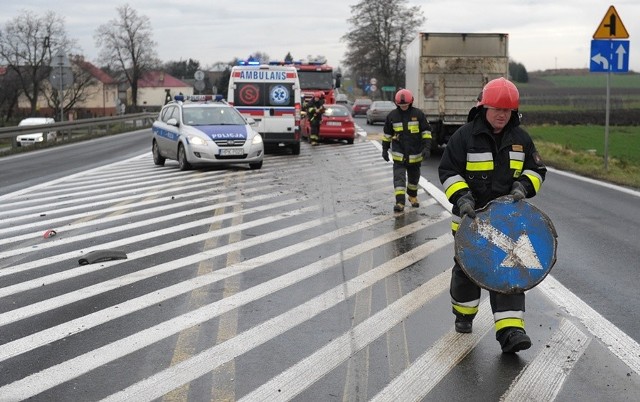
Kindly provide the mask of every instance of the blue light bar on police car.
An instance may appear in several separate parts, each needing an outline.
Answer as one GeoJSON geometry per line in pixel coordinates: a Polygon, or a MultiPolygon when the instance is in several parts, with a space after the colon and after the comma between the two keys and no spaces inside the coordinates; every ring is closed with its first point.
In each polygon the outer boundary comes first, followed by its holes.
{"type": "Polygon", "coordinates": [[[219,102],[223,100],[223,94],[217,94],[215,95],[175,95],[173,100],[180,102],[188,101],[195,102],[199,102],[214,101],[219,102]]]}
{"type": "Polygon", "coordinates": [[[237,63],[237,65],[245,66],[250,65],[260,65],[260,62],[258,61],[254,61],[238,60],[237,63]]]}

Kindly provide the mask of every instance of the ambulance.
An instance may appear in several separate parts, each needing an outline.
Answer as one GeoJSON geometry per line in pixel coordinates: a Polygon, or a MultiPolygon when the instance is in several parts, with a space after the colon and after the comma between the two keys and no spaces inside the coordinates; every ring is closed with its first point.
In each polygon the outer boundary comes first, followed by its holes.
{"type": "Polygon", "coordinates": [[[252,118],[255,122],[255,130],[262,135],[265,147],[289,147],[294,155],[298,155],[300,151],[301,133],[300,135],[301,96],[300,85],[297,71],[294,66],[260,64],[252,62],[241,62],[232,68],[229,83],[227,101],[246,117],[252,118]]]}

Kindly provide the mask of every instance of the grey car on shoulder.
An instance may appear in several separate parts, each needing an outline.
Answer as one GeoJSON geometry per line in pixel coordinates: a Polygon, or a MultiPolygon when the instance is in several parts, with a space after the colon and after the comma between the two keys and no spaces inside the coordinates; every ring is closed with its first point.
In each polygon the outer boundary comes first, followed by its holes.
{"type": "Polygon", "coordinates": [[[378,122],[384,123],[388,114],[397,107],[394,102],[388,101],[374,101],[369,108],[366,113],[366,123],[372,125],[378,122]]]}

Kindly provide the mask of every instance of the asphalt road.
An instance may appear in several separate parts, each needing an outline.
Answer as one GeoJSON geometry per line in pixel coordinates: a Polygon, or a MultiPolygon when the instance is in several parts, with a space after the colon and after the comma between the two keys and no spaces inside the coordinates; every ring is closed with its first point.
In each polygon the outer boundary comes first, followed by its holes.
{"type": "MultiPolygon", "coordinates": [[[[447,207],[438,202],[437,157],[422,165],[427,192],[420,192],[421,207],[394,215],[391,166],[380,158],[379,147],[368,141],[312,147],[304,143],[300,155],[269,153],[260,171],[237,167],[180,172],[174,162],[162,168],[152,165],[148,130],[68,147],[0,159],[2,191],[0,206],[0,400],[248,400],[353,401],[376,400],[486,400],[634,401],[640,393],[638,269],[638,242],[629,233],[637,226],[637,195],[551,172],[541,194],[532,202],[552,217],[559,235],[558,262],[549,277],[528,293],[526,321],[534,346],[518,355],[502,355],[493,336],[492,319],[485,293],[472,335],[455,334],[449,304],[448,285],[453,249],[447,207]],[[80,265],[78,259],[97,249],[126,252],[127,259],[80,265]],[[55,167],[38,174],[33,168],[55,163],[55,167]],[[58,231],[55,237],[42,237],[48,228],[58,231]]],[[[382,126],[367,127],[360,122],[371,134],[382,126]]]]}

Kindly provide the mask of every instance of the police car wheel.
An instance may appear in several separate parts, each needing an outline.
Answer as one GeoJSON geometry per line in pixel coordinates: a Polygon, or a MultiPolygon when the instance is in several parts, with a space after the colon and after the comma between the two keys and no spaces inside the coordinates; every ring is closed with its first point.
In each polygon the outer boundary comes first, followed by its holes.
{"type": "Polygon", "coordinates": [[[160,154],[157,143],[158,142],[154,141],[152,147],[153,160],[155,165],[160,166],[164,166],[166,159],[160,154]]]}
{"type": "Polygon", "coordinates": [[[187,160],[186,156],[186,152],[183,145],[181,144],[180,143],[178,150],[178,158],[179,168],[181,171],[185,171],[191,169],[191,166],[187,160]]]}
{"type": "Polygon", "coordinates": [[[261,161],[257,163],[250,163],[249,165],[250,169],[254,170],[261,169],[263,162],[261,161]]]}

